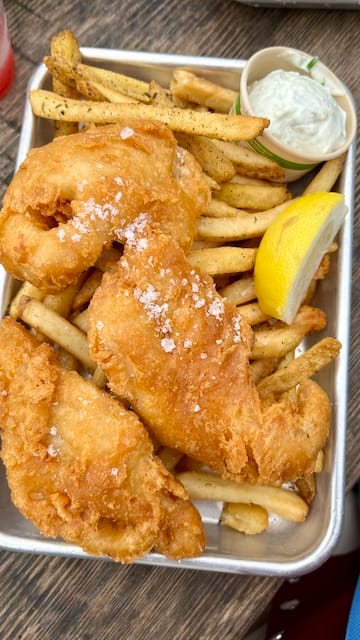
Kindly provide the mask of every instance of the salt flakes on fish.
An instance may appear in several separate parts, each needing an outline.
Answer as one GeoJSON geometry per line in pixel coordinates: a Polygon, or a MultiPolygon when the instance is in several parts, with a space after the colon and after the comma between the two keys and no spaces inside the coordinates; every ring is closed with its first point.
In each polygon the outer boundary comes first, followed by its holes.
{"type": "Polygon", "coordinates": [[[144,231],[148,223],[148,216],[144,213],[140,213],[135,219],[120,232],[121,236],[125,239],[127,243],[131,248],[135,248],[139,253],[148,247],[148,242],[146,238],[141,237],[141,235],[144,231]]]}
{"type": "Polygon", "coordinates": [[[56,234],[60,241],[61,242],[65,242],[65,239],[66,235],[64,230],[63,229],[59,229],[56,234]]]}
{"type": "Polygon", "coordinates": [[[129,137],[133,136],[135,132],[134,131],[131,127],[126,127],[122,128],[119,135],[122,140],[128,139],[129,137]]]}
{"type": "Polygon", "coordinates": [[[164,337],[160,342],[161,346],[165,352],[170,353],[173,351],[176,347],[175,343],[173,339],[168,337],[164,337]]]}
{"type": "Polygon", "coordinates": [[[58,455],[58,451],[53,444],[50,444],[47,448],[47,452],[49,456],[54,458],[55,457],[58,455]]]}
{"type": "Polygon", "coordinates": [[[217,320],[221,320],[224,314],[224,305],[222,301],[218,298],[217,298],[210,303],[206,313],[208,317],[209,316],[214,316],[217,320]]]}
{"type": "Polygon", "coordinates": [[[71,221],[71,223],[76,230],[80,233],[88,233],[89,231],[88,225],[78,217],[74,217],[71,221]]]}
{"type": "Polygon", "coordinates": [[[233,316],[232,321],[234,332],[233,342],[238,344],[241,340],[241,335],[240,331],[241,327],[241,320],[239,316],[233,316]]]}

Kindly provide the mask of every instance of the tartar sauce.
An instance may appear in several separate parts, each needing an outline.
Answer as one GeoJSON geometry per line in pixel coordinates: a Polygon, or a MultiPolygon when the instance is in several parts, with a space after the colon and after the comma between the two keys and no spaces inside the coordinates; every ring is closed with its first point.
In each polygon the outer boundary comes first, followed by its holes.
{"type": "Polygon", "coordinates": [[[345,141],[345,128],[346,114],[337,103],[328,88],[323,86],[313,79],[294,71],[285,71],[280,69],[272,72],[262,79],[255,82],[249,87],[249,98],[252,109],[255,115],[270,118],[269,133],[280,142],[297,151],[314,156],[324,155],[337,150],[345,141]]]}

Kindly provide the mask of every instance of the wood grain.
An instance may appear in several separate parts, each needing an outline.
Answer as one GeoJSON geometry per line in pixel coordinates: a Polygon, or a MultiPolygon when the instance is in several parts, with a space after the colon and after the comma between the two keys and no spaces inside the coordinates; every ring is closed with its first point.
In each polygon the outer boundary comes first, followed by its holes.
{"type": "MultiPolygon", "coordinates": [[[[51,640],[56,639],[91,640],[241,640],[256,619],[264,610],[281,583],[280,579],[242,576],[137,565],[123,568],[110,562],[17,554],[3,551],[0,555],[0,640],[51,640]]],[[[337,11],[262,9],[251,8],[232,0],[88,0],[64,0],[58,3],[48,0],[5,0],[17,65],[16,77],[10,92],[0,103],[0,200],[13,172],[22,118],[27,83],[32,72],[49,50],[49,39],[60,29],[71,28],[83,46],[91,46],[199,55],[246,58],[261,47],[283,44],[294,46],[317,55],[335,71],[350,88],[356,101],[360,102],[360,85],[358,79],[358,16],[355,11],[337,11]]],[[[354,240],[353,299],[347,471],[347,488],[351,487],[360,475],[360,434],[357,423],[360,405],[360,331],[358,322],[360,301],[360,257],[359,252],[360,180],[357,174],[354,240]]]]}

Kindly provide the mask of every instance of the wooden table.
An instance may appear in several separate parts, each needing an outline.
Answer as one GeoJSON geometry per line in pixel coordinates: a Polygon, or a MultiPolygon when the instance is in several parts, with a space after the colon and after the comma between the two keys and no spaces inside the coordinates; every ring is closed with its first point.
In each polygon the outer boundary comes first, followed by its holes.
{"type": "MultiPolygon", "coordinates": [[[[142,640],[240,640],[269,602],[282,581],[276,578],[252,577],[179,569],[153,568],[138,565],[125,567],[101,560],[79,560],[0,552],[0,636],[2,640],[26,639],[39,640],[71,639],[142,640]]],[[[5,0],[17,63],[16,79],[10,92],[0,103],[1,196],[12,175],[22,119],[26,84],[34,68],[48,52],[50,36],[64,28],[72,28],[83,46],[92,46],[200,55],[247,58],[259,48],[274,45],[290,45],[317,55],[335,71],[349,87],[358,101],[360,97],[359,66],[359,14],[355,11],[288,10],[251,8],[231,0],[86,0],[54,2],[50,0],[5,0]]],[[[356,220],[354,237],[353,314],[348,436],[347,487],[351,487],[360,475],[360,433],[357,429],[357,419],[360,409],[360,331],[358,319],[360,300],[360,266],[359,245],[360,225],[356,220]]],[[[357,197],[356,218],[360,215],[360,178],[357,177],[356,190],[357,197]]]]}

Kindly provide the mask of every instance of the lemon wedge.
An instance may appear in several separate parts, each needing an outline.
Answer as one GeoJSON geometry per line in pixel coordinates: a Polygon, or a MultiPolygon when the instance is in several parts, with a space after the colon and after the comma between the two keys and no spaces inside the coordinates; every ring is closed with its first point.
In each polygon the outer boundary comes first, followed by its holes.
{"type": "Polygon", "coordinates": [[[335,237],[345,217],[347,210],[342,193],[327,192],[304,195],[293,201],[284,211],[280,213],[264,234],[256,255],[254,271],[255,291],[261,311],[290,325],[293,320],[324,254],[335,237]]]}

